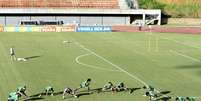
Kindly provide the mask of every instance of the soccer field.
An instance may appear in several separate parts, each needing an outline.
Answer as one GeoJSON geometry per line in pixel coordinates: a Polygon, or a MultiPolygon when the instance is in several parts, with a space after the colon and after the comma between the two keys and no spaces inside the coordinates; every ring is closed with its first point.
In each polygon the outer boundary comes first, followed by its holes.
{"type": "MultiPolygon", "coordinates": [[[[34,95],[39,93],[48,85],[54,86],[55,92],[60,92],[66,87],[70,87],[74,88],[78,87],[80,83],[88,78],[92,78],[91,87],[93,89],[102,87],[106,82],[110,81],[115,84],[121,81],[125,83],[127,87],[132,88],[141,87],[145,85],[151,85],[160,91],[171,91],[170,96],[175,97],[171,100],[174,101],[176,96],[185,96],[201,97],[201,60],[201,35],[152,33],[119,33],[113,32],[115,33],[0,33],[0,101],[6,101],[9,92],[15,91],[18,86],[25,85],[27,86],[27,95],[34,95]],[[24,58],[28,58],[28,61],[17,61],[11,62],[9,54],[9,49],[12,45],[15,47],[17,57],[24,58]]],[[[135,91],[131,94],[125,91],[113,94],[111,92],[99,93],[94,93],[89,95],[84,94],[77,99],[77,98],[70,97],[64,100],[65,101],[148,101],[148,98],[143,96],[145,90],[141,89],[135,91]]],[[[37,99],[43,101],[63,101],[62,96],[61,94],[54,96],[44,96],[43,99],[37,99]]]]}

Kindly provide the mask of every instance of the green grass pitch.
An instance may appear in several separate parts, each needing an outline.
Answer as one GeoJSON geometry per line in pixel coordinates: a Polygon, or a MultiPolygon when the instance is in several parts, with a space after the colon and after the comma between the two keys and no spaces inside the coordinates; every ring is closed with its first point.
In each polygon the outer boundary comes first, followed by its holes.
{"type": "MultiPolygon", "coordinates": [[[[50,85],[54,87],[56,92],[62,91],[66,87],[70,87],[74,88],[79,86],[80,82],[85,80],[87,78],[92,78],[91,88],[93,89],[102,87],[106,82],[111,81],[114,83],[121,81],[125,82],[128,87],[141,87],[143,86],[142,82],[153,86],[161,91],[171,91],[170,96],[192,96],[199,97],[201,94],[201,60],[201,39],[199,35],[152,33],[153,34],[145,33],[0,33],[0,101],[6,101],[9,92],[15,91],[18,86],[23,85],[27,85],[27,95],[33,95],[42,91],[46,85],[50,85]],[[33,57],[26,61],[11,62],[9,55],[9,49],[11,46],[15,46],[17,57],[33,57]],[[63,43],[65,40],[73,42],[71,43],[63,43]]],[[[120,92],[113,95],[111,92],[87,95],[80,96],[78,99],[74,98],[68,98],[63,100],[61,95],[45,97],[40,101],[148,101],[148,98],[141,96],[144,94],[144,90],[137,90],[131,94],[127,92],[120,92]]]]}

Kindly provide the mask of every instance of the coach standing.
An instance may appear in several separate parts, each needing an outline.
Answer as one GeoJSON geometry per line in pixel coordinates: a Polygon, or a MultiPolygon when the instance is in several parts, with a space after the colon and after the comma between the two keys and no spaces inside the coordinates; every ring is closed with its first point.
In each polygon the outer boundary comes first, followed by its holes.
{"type": "Polygon", "coordinates": [[[10,48],[10,53],[11,61],[16,60],[15,50],[13,46],[10,48]]]}

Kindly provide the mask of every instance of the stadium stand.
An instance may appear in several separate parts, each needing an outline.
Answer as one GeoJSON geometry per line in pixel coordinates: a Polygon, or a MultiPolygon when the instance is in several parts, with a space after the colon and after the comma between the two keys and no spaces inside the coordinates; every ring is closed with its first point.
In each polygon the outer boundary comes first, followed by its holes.
{"type": "Polygon", "coordinates": [[[13,7],[17,8],[16,7],[20,8],[25,7],[44,7],[42,8],[47,7],[54,7],[58,8],[62,7],[63,9],[63,7],[70,8],[111,8],[109,9],[114,8],[118,8],[118,1],[116,0],[0,0],[0,7],[9,8],[9,7],[13,7]]]}
{"type": "Polygon", "coordinates": [[[48,25],[59,25],[63,26],[67,25],[92,26],[103,26],[124,25],[135,25],[139,24],[139,22],[143,24],[156,24],[160,25],[161,21],[161,10],[152,10],[138,9],[137,3],[137,0],[0,0],[0,25],[4,26],[8,26],[35,25],[43,26],[48,25]],[[151,18],[148,16],[154,16],[154,18],[149,19],[151,18]]]}

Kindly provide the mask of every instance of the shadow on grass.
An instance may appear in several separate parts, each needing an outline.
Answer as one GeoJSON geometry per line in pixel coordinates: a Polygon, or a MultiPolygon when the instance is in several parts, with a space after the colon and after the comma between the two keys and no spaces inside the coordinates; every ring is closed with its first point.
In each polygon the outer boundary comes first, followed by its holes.
{"type": "Polygon", "coordinates": [[[128,88],[128,91],[131,91],[129,93],[131,94],[135,91],[142,89],[140,87],[138,88],[128,88]]]}
{"type": "MultiPolygon", "coordinates": [[[[164,96],[164,95],[168,97],[167,95],[172,92],[170,91],[161,91],[160,93],[156,94],[157,96],[157,98],[164,96]]],[[[166,98],[164,97],[163,97],[164,99],[166,98]]],[[[166,100],[165,99],[165,101],[166,101],[166,100]]]]}
{"type": "Polygon", "coordinates": [[[160,94],[164,94],[165,95],[171,93],[171,91],[161,91],[160,94]]]}
{"type": "Polygon", "coordinates": [[[94,93],[87,92],[83,92],[83,93],[76,94],[77,97],[85,96],[86,95],[90,95],[94,93]]]}
{"type": "MultiPolygon", "coordinates": [[[[175,68],[180,69],[201,69],[201,64],[193,64],[191,65],[184,65],[175,67],[175,68]]],[[[200,60],[200,62],[201,62],[201,61],[200,60]]]]}
{"type": "Polygon", "coordinates": [[[42,94],[43,95],[42,93],[37,93],[39,94],[30,95],[30,97],[37,97],[42,94]]]}
{"type": "Polygon", "coordinates": [[[171,97],[161,97],[163,98],[159,98],[154,101],[170,101],[171,97]]]}
{"type": "Polygon", "coordinates": [[[37,97],[33,97],[31,98],[25,99],[22,101],[32,101],[43,100],[45,98],[37,97]]]}
{"type": "Polygon", "coordinates": [[[36,55],[38,56],[32,56],[26,57],[23,59],[27,59],[28,60],[41,57],[41,55],[36,55]]]}
{"type": "Polygon", "coordinates": [[[55,96],[63,94],[63,91],[58,91],[60,92],[55,92],[54,95],[55,96]]]}

